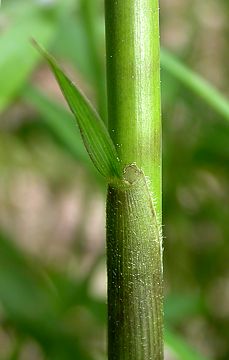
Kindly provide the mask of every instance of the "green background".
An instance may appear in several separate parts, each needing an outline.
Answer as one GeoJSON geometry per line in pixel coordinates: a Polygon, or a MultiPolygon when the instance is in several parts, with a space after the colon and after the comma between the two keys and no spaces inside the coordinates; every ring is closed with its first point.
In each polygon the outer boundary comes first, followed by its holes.
{"type": "MultiPolygon", "coordinates": [[[[105,205],[106,187],[104,181],[92,166],[84,148],[76,125],[48,68],[29,40],[32,36],[53,53],[68,73],[87,95],[105,120],[106,116],[105,76],[104,14],[102,0],[28,1],[4,0],[0,9],[0,276],[0,360],[27,359],[74,360],[106,360],[106,291],[105,254],[105,205]]],[[[163,51],[161,76],[162,84],[163,151],[163,211],[166,343],[165,350],[167,360],[229,359],[229,276],[228,272],[229,204],[228,178],[229,160],[229,105],[226,99],[229,93],[228,76],[229,33],[228,22],[229,5],[227,1],[171,1],[161,0],[161,44],[184,64],[212,84],[222,95],[214,92],[207,84],[203,87],[195,85],[196,77],[191,73],[184,75],[179,66],[169,63],[167,53],[163,51]]]]}

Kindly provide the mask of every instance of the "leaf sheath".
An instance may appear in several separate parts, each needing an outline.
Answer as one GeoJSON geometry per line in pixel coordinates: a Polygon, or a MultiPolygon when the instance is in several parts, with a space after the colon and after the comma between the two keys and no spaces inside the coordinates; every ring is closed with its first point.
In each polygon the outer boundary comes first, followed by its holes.
{"type": "Polygon", "coordinates": [[[110,185],[108,189],[107,204],[107,257],[108,279],[108,335],[110,339],[108,350],[108,360],[158,360],[163,358],[163,337],[161,324],[163,315],[162,304],[161,236],[150,192],[144,174],[133,164],[126,167],[122,184],[110,185]]]}

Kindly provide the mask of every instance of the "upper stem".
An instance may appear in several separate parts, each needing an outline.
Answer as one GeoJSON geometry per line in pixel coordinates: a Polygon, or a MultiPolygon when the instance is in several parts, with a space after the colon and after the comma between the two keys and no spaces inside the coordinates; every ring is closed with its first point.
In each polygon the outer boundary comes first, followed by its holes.
{"type": "Polygon", "coordinates": [[[135,162],[151,180],[151,189],[156,199],[156,213],[161,214],[161,126],[160,85],[160,62],[159,39],[159,15],[158,0],[105,0],[106,26],[107,70],[109,131],[118,151],[120,159],[124,167],[129,164],[135,162]]]}

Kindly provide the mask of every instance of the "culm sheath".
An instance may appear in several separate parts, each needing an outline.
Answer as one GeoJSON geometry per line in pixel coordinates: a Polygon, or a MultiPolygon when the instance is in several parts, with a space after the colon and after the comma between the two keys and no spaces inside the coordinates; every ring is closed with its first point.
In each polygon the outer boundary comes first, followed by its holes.
{"type": "Polygon", "coordinates": [[[133,163],[125,168],[123,181],[109,185],[107,201],[107,246],[108,290],[108,335],[110,339],[108,350],[108,360],[160,360],[163,356],[161,327],[162,315],[162,280],[161,257],[161,237],[153,202],[146,179],[142,171],[133,163]]]}

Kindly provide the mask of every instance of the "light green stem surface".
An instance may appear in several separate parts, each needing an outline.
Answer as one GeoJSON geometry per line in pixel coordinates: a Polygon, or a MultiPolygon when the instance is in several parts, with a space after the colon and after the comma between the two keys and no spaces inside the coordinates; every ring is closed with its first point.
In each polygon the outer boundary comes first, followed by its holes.
{"type": "Polygon", "coordinates": [[[151,180],[151,189],[157,201],[156,207],[159,214],[161,210],[161,141],[160,74],[159,29],[159,17],[158,0],[105,0],[106,18],[107,69],[108,95],[108,113],[110,134],[116,146],[123,167],[135,161],[138,165],[151,180]]]}
{"type": "Polygon", "coordinates": [[[105,0],[107,59],[108,110],[109,132],[115,144],[123,170],[123,180],[109,185],[107,201],[108,311],[108,360],[163,360],[162,259],[160,228],[161,228],[161,155],[160,78],[159,33],[159,12],[157,0],[105,0]]]}

